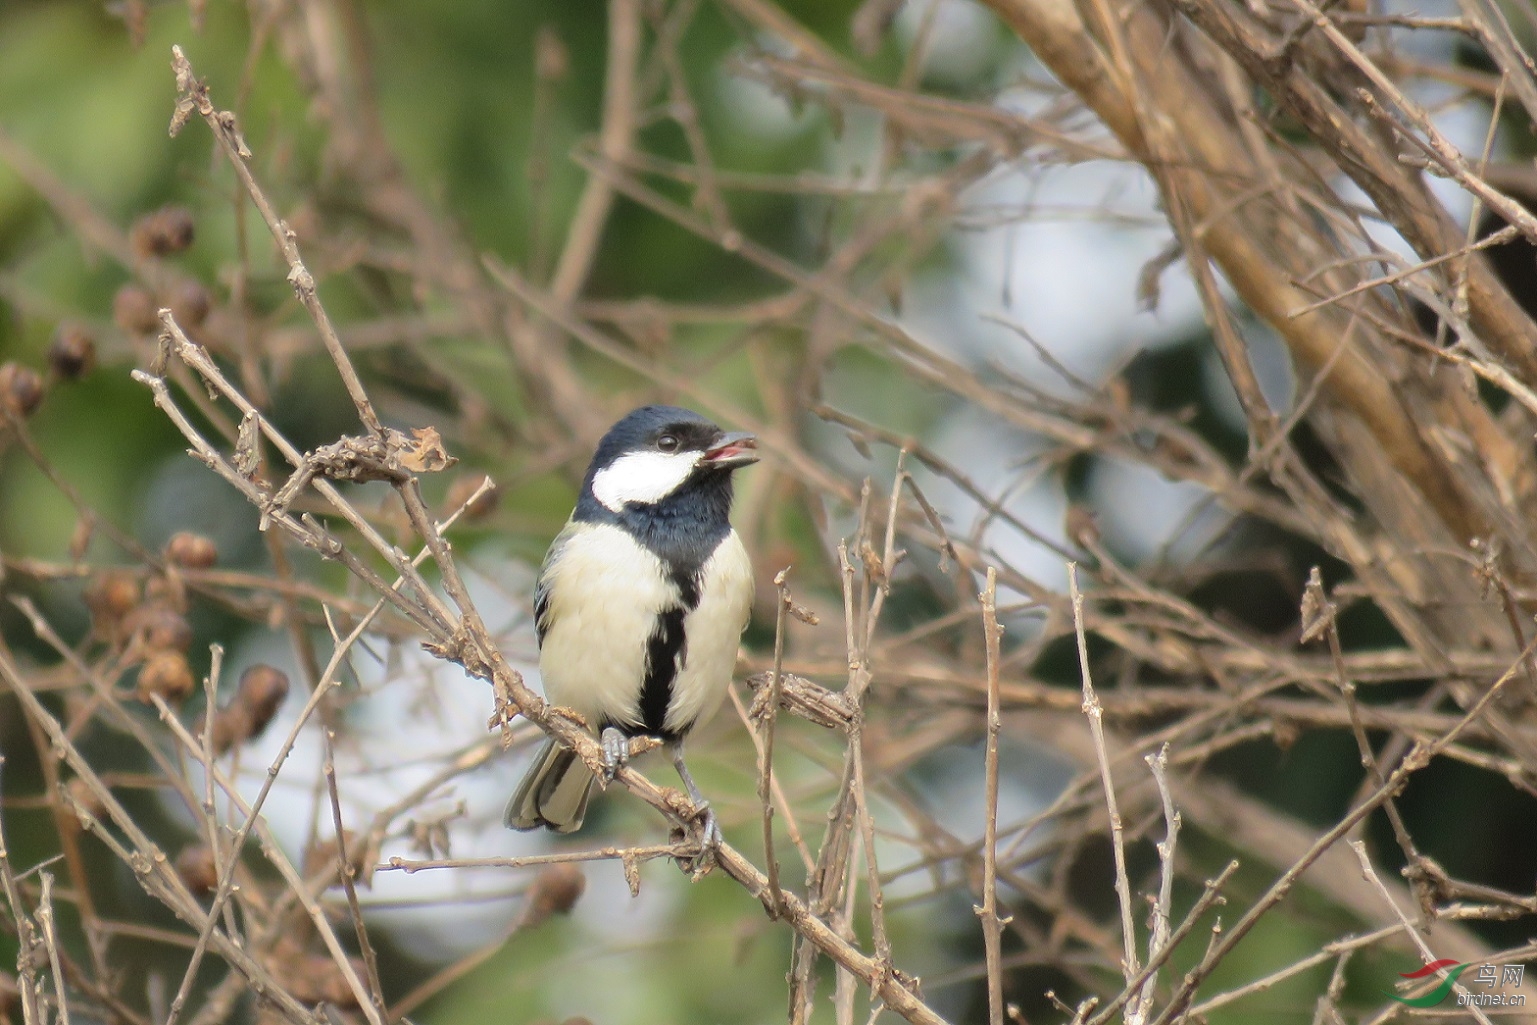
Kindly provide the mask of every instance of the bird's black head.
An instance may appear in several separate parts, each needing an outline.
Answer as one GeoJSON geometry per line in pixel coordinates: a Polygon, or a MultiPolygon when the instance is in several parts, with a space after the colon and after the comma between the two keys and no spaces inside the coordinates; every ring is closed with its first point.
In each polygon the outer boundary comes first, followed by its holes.
{"type": "Polygon", "coordinates": [[[756,442],[751,434],[728,433],[698,413],[674,406],[647,406],[635,410],[615,423],[600,442],[585,477],[577,512],[579,519],[603,519],[630,514],[662,515],[672,519],[685,515],[725,523],[731,503],[731,471],[757,460],[756,442]]]}

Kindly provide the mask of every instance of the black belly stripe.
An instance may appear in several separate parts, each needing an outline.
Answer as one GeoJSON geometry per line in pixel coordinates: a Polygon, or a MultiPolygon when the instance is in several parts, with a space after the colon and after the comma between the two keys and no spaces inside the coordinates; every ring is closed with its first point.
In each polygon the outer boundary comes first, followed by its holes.
{"type": "Polygon", "coordinates": [[[696,574],[674,568],[669,575],[679,591],[681,603],[661,612],[647,643],[646,676],[642,686],[639,703],[640,717],[646,734],[670,740],[675,738],[665,725],[675,680],[687,657],[686,616],[698,606],[700,600],[699,583],[696,574]]]}
{"type": "Polygon", "coordinates": [[[686,644],[684,625],[686,610],[676,606],[659,615],[655,628],[647,643],[647,671],[640,697],[640,716],[646,733],[667,738],[666,715],[671,696],[672,689],[686,644]]]}

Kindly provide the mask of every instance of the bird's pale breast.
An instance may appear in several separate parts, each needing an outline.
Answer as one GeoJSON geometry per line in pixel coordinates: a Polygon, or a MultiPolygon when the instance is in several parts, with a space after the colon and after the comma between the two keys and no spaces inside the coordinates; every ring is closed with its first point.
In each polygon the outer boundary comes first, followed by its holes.
{"type": "Polygon", "coordinates": [[[683,733],[714,715],[722,702],[735,667],[741,635],[748,622],[753,594],[752,562],[734,529],[723,539],[701,569],[700,605],[684,620],[687,643],[686,657],[674,682],[665,726],[675,733],[683,733]]]}
{"type": "MultiPolygon", "coordinates": [[[[679,587],[668,578],[661,560],[619,527],[607,524],[576,524],[544,571],[549,598],[548,627],[541,646],[540,665],[546,697],[580,713],[595,727],[605,722],[640,728],[639,698],[646,673],[647,643],[657,625],[657,611],[680,603],[679,587]]],[[[666,728],[680,733],[717,711],[731,677],[741,635],[749,615],[752,596],[752,565],[736,533],[730,532],[699,571],[700,601],[685,619],[686,642],[666,718],[666,728]]]]}

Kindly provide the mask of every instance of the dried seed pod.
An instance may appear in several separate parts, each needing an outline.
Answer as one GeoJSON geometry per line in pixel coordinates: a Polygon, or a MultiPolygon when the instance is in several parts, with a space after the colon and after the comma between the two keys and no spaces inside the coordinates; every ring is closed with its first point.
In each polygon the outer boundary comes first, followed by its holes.
{"type": "Polygon", "coordinates": [[[159,305],[153,295],[146,289],[136,284],[129,283],[119,288],[113,299],[113,322],[126,333],[138,336],[158,333],[161,326],[158,314],[159,305]]]}
{"type": "Polygon", "coordinates": [[[47,359],[51,370],[59,379],[76,380],[88,374],[96,366],[96,344],[91,332],[80,323],[66,322],[59,325],[47,352],[47,359]]]}
{"type": "MultiPolygon", "coordinates": [[[[235,695],[226,706],[213,712],[210,739],[214,753],[221,755],[233,747],[263,732],[285,700],[290,687],[288,675],[272,666],[258,663],[249,667],[242,673],[235,695]]],[[[193,733],[200,738],[204,731],[204,720],[200,717],[193,733]]]]}
{"type": "Polygon", "coordinates": [[[145,600],[164,603],[175,609],[184,609],[186,605],[185,589],[181,583],[180,577],[174,574],[164,573],[150,575],[145,580],[144,586],[145,600]]]}
{"type": "Polygon", "coordinates": [[[0,401],[14,414],[20,417],[30,416],[39,406],[44,396],[42,377],[30,367],[8,361],[0,365],[0,401]]]}
{"type": "Polygon", "coordinates": [[[218,887],[218,873],[212,849],[206,843],[185,847],[176,858],[175,867],[177,874],[195,896],[203,896],[211,893],[218,887]]]}
{"type": "Polygon", "coordinates": [[[144,641],[147,647],[158,650],[186,651],[190,648],[193,638],[193,633],[190,625],[182,615],[168,608],[161,606],[145,624],[144,641]]]}
{"type": "MultiPolygon", "coordinates": [[[[282,977],[294,997],[304,1003],[311,1004],[324,1002],[343,1010],[356,1009],[359,1003],[346,977],[332,958],[326,955],[307,954],[300,957],[293,966],[292,974],[282,977]]],[[[359,958],[349,958],[355,974],[366,975],[366,968],[359,958]]]]}
{"type": "Polygon", "coordinates": [[[267,664],[257,663],[245,669],[240,678],[235,699],[232,704],[238,703],[250,713],[250,731],[247,736],[257,736],[266,728],[286,699],[290,685],[289,677],[283,672],[267,664]]]}
{"type": "Polygon", "coordinates": [[[99,638],[109,641],[119,637],[124,619],[139,606],[142,593],[138,579],[132,572],[124,570],[106,570],[93,577],[84,589],[83,600],[92,615],[93,627],[99,638]]]}
{"type": "Polygon", "coordinates": [[[538,925],[554,915],[569,913],[574,907],[585,891],[585,875],[579,865],[568,863],[557,863],[547,867],[538,874],[526,893],[525,903],[520,928],[530,928],[538,925]]]}
{"type": "Polygon", "coordinates": [[[137,219],[130,230],[130,244],[138,255],[146,257],[167,255],[185,250],[192,244],[195,236],[195,222],[192,214],[185,206],[169,205],[137,219]]]}
{"type": "Polygon", "coordinates": [[[184,654],[178,651],[159,650],[151,653],[139,671],[137,690],[140,699],[148,703],[152,695],[158,695],[171,703],[179,703],[191,694],[195,687],[195,680],[190,666],[184,654]]]}
{"type": "Polygon", "coordinates": [[[206,288],[199,282],[192,280],[181,281],[174,287],[169,295],[167,304],[172,311],[177,323],[185,329],[196,329],[204,323],[213,305],[212,297],[206,288]]]}
{"type": "Polygon", "coordinates": [[[191,532],[183,531],[175,534],[169,539],[164,547],[163,554],[168,561],[183,567],[197,569],[211,568],[217,561],[218,551],[214,542],[205,536],[191,532]]]}
{"type": "MultiPolygon", "coordinates": [[[[242,704],[236,702],[214,712],[210,736],[210,745],[215,756],[222,755],[252,734],[250,711],[242,704]]],[[[193,729],[193,736],[201,740],[205,731],[206,714],[198,718],[193,729]]]]}
{"type": "Polygon", "coordinates": [[[476,471],[460,474],[449,487],[445,500],[446,513],[450,515],[464,507],[464,519],[480,520],[495,510],[499,500],[499,494],[493,482],[481,495],[474,497],[484,483],[490,480],[487,474],[476,471]]]}
{"type": "Polygon", "coordinates": [[[193,642],[193,631],[186,618],[163,601],[144,603],[132,611],[124,620],[124,630],[137,641],[142,648],[151,651],[167,651],[186,652],[193,642]]]}

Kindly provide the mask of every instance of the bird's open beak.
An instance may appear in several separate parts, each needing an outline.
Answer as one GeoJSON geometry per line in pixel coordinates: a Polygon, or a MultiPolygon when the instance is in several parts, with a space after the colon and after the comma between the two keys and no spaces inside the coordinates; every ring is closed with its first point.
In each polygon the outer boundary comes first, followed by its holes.
{"type": "Polygon", "coordinates": [[[722,434],[710,448],[705,451],[702,462],[713,468],[734,468],[755,462],[759,459],[755,435],[739,432],[722,434]]]}

